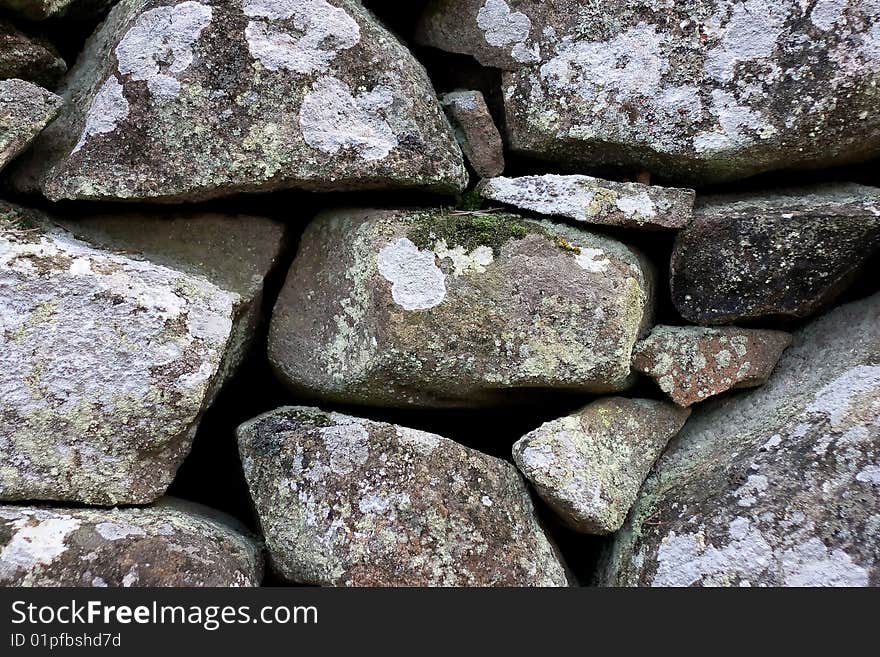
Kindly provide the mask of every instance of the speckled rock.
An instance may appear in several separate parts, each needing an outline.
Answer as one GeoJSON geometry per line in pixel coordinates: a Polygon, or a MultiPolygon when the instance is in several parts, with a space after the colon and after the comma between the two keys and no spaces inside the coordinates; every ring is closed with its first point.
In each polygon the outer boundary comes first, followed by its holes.
{"type": "Polygon", "coordinates": [[[839,308],[800,331],[766,386],[723,400],[711,401],[697,411],[660,460],[643,488],[636,506],[605,558],[598,582],[611,585],[701,586],[876,586],[880,585],[880,321],[880,294],[839,308]]]}
{"type": "Polygon", "coordinates": [[[68,500],[94,504],[135,504],[151,502],[163,494],[189,449],[202,412],[241,358],[250,335],[246,329],[257,319],[261,287],[255,278],[264,276],[277,254],[283,229],[266,220],[246,218],[237,229],[233,221],[207,217],[185,223],[173,220],[161,224],[129,217],[130,228],[110,220],[85,222],[76,228],[82,235],[95,234],[113,249],[81,241],[39,213],[2,203],[0,212],[0,369],[6,373],[0,383],[0,500],[68,500]],[[158,250],[174,268],[143,258],[158,250]],[[250,252],[239,244],[238,258],[232,256],[235,239],[250,239],[250,252]],[[126,242],[127,253],[118,250],[126,242]]]}
{"type": "Polygon", "coordinates": [[[514,178],[502,177],[481,181],[476,189],[484,198],[542,214],[567,218],[587,223],[650,229],[679,229],[691,222],[695,196],[694,190],[644,185],[639,183],[619,183],[581,175],[557,175],[549,174],[514,178]]]}
{"type": "Polygon", "coordinates": [[[166,0],[120,0],[87,45],[61,91],[68,103],[61,117],[39,141],[33,157],[21,168],[15,181],[22,191],[41,190],[51,199],[191,201],[239,193],[294,188],[323,191],[362,189],[415,188],[446,192],[459,192],[467,182],[462,155],[425,71],[404,46],[355,0],[189,0],[169,4],[166,0]]]}
{"type": "Polygon", "coordinates": [[[490,113],[482,93],[478,91],[454,91],[443,96],[442,104],[455,130],[457,139],[467,159],[477,174],[482,177],[491,177],[500,176],[504,171],[505,163],[501,136],[490,113]]]}
{"type": "Polygon", "coordinates": [[[713,328],[682,326],[656,326],[646,339],[637,343],[633,355],[633,366],[635,370],[651,377],[676,404],[685,407],[732,389],[754,387],[765,384],[783,352],[791,344],[791,335],[780,331],[734,328],[713,328]]]}
{"type": "Polygon", "coordinates": [[[296,391],[326,400],[373,405],[431,407],[512,404],[539,388],[596,393],[623,390],[631,383],[630,359],[634,341],[650,326],[653,310],[653,272],[632,249],[617,241],[565,225],[525,220],[517,216],[437,210],[342,210],[323,214],[309,225],[273,315],[269,341],[269,356],[280,377],[296,391]]]}
{"type": "Polygon", "coordinates": [[[485,64],[505,69],[503,81],[509,139],[512,150],[573,166],[620,165],[643,168],[694,184],[725,181],[779,168],[828,166],[867,159],[880,153],[880,113],[876,112],[880,74],[880,7],[875,0],[694,0],[600,3],[584,0],[433,0],[425,11],[416,40],[424,44],[472,55],[485,64]]]}
{"type": "Polygon", "coordinates": [[[98,18],[108,10],[117,0],[0,0],[0,7],[9,9],[21,15],[30,20],[36,21],[69,16],[73,18],[98,18]]]}
{"type": "Polygon", "coordinates": [[[261,548],[246,531],[231,518],[199,506],[174,500],[164,500],[155,507],[120,509],[87,509],[9,506],[0,506],[0,586],[30,587],[258,587],[262,579],[263,563],[261,548]]]}
{"type": "Polygon", "coordinates": [[[579,532],[591,534],[608,534],[617,531],[622,525],[652,465],[674,435],[682,428],[691,412],[664,402],[642,399],[608,398],[591,404],[575,414],[546,423],[517,442],[513,448],[513,460],[542,498],[566,525],[579,532]]]}
{"type": "Polygon", "coordinates": [[[304,407],[286,407],[264,415],[241,426],[238,431],[240,451],[251,494],[260,518],[274,572],[291,582],[339,586],[566,586],[567,573],[539,524],[525,483],[512,465],[433,434],[304,407]]]}
{"type": "Polygon", "coordinates": [[[0,81],[0,170],[30,145],[33,140],[57,115],[62,104],[61,98],[50,92],[27,81],[14,79],[0,81]]]}
{"type": "Polygon", "coordinates": [[[728,324],[748,320],[785,317],[805,317],[832,301],[846,286],[868,257],[880,247],[880,189],[856,185],[831,185],[795,190],[782,190],[767,194],[706,197],[699,202],[692,225],[678,234],[671,265],[672,300],[683,318],[698,324],[728,324]]]}
{"type": "Polygon", "coordinates": [[[21,79],[31,81],[46,87],[51,88],[55,86],[67,69],[66,63],[48,41],[28,36],[7,20],[0,18],[0,79],[21,79]]]}

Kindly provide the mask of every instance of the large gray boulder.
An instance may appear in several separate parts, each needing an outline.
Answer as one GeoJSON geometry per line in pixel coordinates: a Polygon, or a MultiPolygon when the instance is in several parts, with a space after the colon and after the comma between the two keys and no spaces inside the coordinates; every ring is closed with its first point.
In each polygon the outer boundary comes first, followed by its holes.
{"type": "Polygon", "coordinates": [[[671,291],[676,308],[685,319],[698,324],[725,324],[769,318],[803,318],[830,303],[849,284],[865,262],[880,246],[880,189],[851,184],[735,195],[703,197],[696,207],[692,224],[678,234],[671,261],[671,291]]]}
{"type": "Polygon", "coordinates": [[[33,506],[0,506],[0,586],[30,587],[258,587],[262,579],[263,563],[261,546],[236,521],[217,512],[169,498],[154,507],[119,509],[82,509],[33,506]]]}
{"type": "Polygon", "coordinates": [[[482,63],[504,69],[503,86],[509,140],[512,150],[572,166],[617,165],[640,167],[696,184],[736,179],[772,169],[827,166],[863,160],[880,154],[880,115],[876,110],[880,72],[880,5],[874,0],[820,0],[806,3],[795,0],[695,0],[598,3],[585,0],[433,0],[424,13],[417,38],[421,43],[476,57],[482,63]]]}
{"type": "Polygon", "coordinates": [[[0,79],[21,79],[31,81],[49,88],[54,87],[67,69],[66,64],[52,45],[46,40],[29,36],[17,28],[10,21],[0,18],[0,79]]]}
{"type": "Polygon", "coordinates": [[[285,407],[243,424],[238,431],[240,452],[254,504],[259,515],[273,570],[289,582],[336,586],[567,586],[567,574],[539,524],[525,483],[512,465],[433,434],[306,407],[285,407]]]}
{"type": "Polygon", "coordinates": [[[263,279],[279,255],[284,228],[264,218],[207,216],[165,220],[135,217],[94,219],[70,226],[90,242],[82,241],[40,213],[0,203],[0,368],[4,373],[0,385],[0,499],[73,501],[94,504],[138,504],[151,502],[164,493],[189,450],[201,415],[243,356],[259,314],[263,279]]]}
{"type": "Polygon", "coordinates": [[[61,98],[50,92],[32,83],[16,79],[0,81],[0,170],[29,146],[39,133],[57,116],[62,104],[61,98]]]}
{"type": "Polygon", "coordinates": [[[190,201],[248,192],[293,188],[316,190],[414,188],[458,192],[468,182],[461,153],[425,71],[404,46],[355,0],[188,0],[169,4],[166,0],[121,0],[90,40],[62,89],[67,107],[55,125],[39,142],[34,156],[18,174],[20,189],[43,192],[51,199],[190,201]]]}
{"type": "Polygon", "coordinates": [[[618,241],[561,224],[525,220],[515,215],[471,213],[442,210],[367,210],[339,210],[321,215],[309,225],[273,315],[269,341],[269,356],[280,377],[296,391],[327,400],[371,405],[429,407],[490,405],[516,402],[536,389],[600,393],[623,390],[631,383],[630,359],[634,342],[650,325],[653,306],[652,271],[634,251],[618,241]]]}
{"type": "Polygon", "coordinates": [[[698,409],[658,463],[641,492],[638,503],[607,554],[598,582],[611,585],[702,586],[869,586],[880,586],[880,321],[880,294],[839,308],[800,331],[766,386],[698,409]]]}

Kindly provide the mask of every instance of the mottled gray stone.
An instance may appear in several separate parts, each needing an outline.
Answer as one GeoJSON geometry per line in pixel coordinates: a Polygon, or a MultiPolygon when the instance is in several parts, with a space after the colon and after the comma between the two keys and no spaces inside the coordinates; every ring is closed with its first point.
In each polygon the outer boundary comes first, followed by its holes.
{"type": "Polygon", "coordinates": [[[0,170],[29,146],[34,139],[57,115],[62,104],[61,98],[50,92],[27,81],[14,79],[0,81],[0,170]]]}
{"type": "Polygon", "coordinates": [[[451,122],[455,128],[457,138],[467,159],[479,177],[492,177],[499,176],[504,172],[505,165],[502,138],[486,104],[483,94],[478,91],[455,91],[443,96],[442,103],[451,122]]]}
{"type": "Polygon", "coordinates": [[[786,332],[732,327],[714,328],[683,326],[656,326],[647,338],[636,344],[633,355],[633,366],[635,370],[651,377],[676,404],[685,407],[732,389],[754,387],[765,384],[783,352],[791,344],[791,336],[786,332]]]}
{"type": "Polygon", "coordinates": [[[584,175],[558,175],[549,174],[514,178],[500,177],[482,181],[476,189],[484,198],[542,214],[567,218],[587,223],[649,229],[676,229],[684,227],[691,222],[695,196],[694,190],[644,185],[639,183],[624,183],[608,181],[584,175]]]}
{"type": "Polygon", "coordinates": [[[132,217],[93,219],[71,226],[80,235],[97,243],[82,242],[40,213],[0,203],[0,368],[6,373],[0,382],[0,499],[74,501],[95,504],[135,504],[151,502],[164,493],[190,448],[201,414],[243,356],[259,314],[263,278],[278,256],[284,229],[271,221],[254,218],[199,217],[163,220],[132,217]]]}
{"type": "Polygon", "coordinates": [[[55,86],[67,69],[66,63],[48,41],[30,36],[17,29],[10,21],[0,18],[0,79],[21,79],[31,81],[46,87],[51,88],[55,86]]]}
{"type": "Polygon", "coordinates": [[[568,582],[565,569],[540,526],[524,481],[510,464],[430,433],[308,408],[287,406],[243,424],[238,431],[240,452],[250,490],[264,532],[273,570],[287,581],[332,586],[565,586],[568,582]]]}
{"type": "Polygon", "coordinates": [[[433,0],[425,11],[416,39],[423,44],[474,56],[484,64],[504,68],[503,80],[509,145],[514,151],[572,166],[618,165],[645,168],[695,185],[735,179],[774,169],[829,166],[864,160],[880,154],[880,114],[876,110],[880,77],[880,5],[874,0],[690,0],[598,3],[592,0],[433,0]]]}
{"type": "Polygon", "coordinates": [[[340,210],[323,214],[308,226],[271,321],[269,357],[281,379],[298,392],[332,401],[373,405],[431,407],[512,404],[538,389],[600,393],[626,389],[631,382],[630,358],[634,342],[650,325],[653,312],[653,271],[634,250],[615,240],[561,224],[525,220],[517,216],[437,210],[366,210],[340,210]]]}
{"type": "Polygon", "coordinates": [[[0,7],[9,9],[21,15],[30,20],[37,21],[62,17],[83,18],[95,19],[105,13],[117,0],[0,0],[0,7]]]}
{"type": "Polygon", "coordinates": [[[696,207],[692,224],[678,234],[671,262],[671,286],[674,305],[686,320],[699,324],[724,324],[765,318],[806,317],[830,302],[847,286],[869,256],[880,247],[880,188],[846,184],[760,193],[702,198],[696,207]]]}
{"type": "Polygon", "coordinates": [[[607,534],[617,531],[622,525],[650,469],[669,441],[684,425],[691,412],[664,402],[642,399],[608,398],[593,403],[575,414],[546,423],[522,438],[513,447],[513,458],[519,469],[534,486],[537,492],[566,525],[579,532],[591,534],[607,534]]]}
{"type": "Polygon", "coordinates": [[[89,41],[61,91],[67,102],[65,112],[36,145],[34,156],[19,170],[16,182],[20,190],[41,191],[52,200],[69,199],[171,201],[207,199],[242,192],[265,192],[285,188],[331,191],[361,189],[413,188],[447,192],[459,192],[468,181],[461,152],[425,71],[404,46],[355,0],[189,0],[169,4],[166,0],[121,0],[89,41]]]}
{"type": "Polygon", "coordinates": [[[168,498],[153,507],[120,509],[82,509],[35,506],[0,506],[0,586],[30,587],[259,587],[263,570],[262,549],[237,521],[215,511],[168,498]]]}
{"type": "Polygon", "coordinates": [[[607,552],[598,582],[612,585],[701,586],[880,586],[880,321],[880,294],[839,308],[799,332],[766,386],[722,400],[711,401],[695,411],[687,425],[659,460],[627,522],[607,552]]]}

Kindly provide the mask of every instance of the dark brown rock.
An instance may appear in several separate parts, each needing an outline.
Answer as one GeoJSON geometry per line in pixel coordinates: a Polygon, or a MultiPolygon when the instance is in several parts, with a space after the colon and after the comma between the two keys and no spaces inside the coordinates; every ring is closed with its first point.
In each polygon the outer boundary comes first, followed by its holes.
{"type": "Polygon", "coordinates": [[[7,20],[0,18],[0,79],[16,78],[31,81],[48,88],[54,88],[67,69],[66,63],[48,41],[28,36],[7,20]]]}
{"type": "Polygon", "coordinates": [[[466,157],[479,177],[488,178],[499,176],[504,172],[505,164],[502,139],[487,106],[482,93],[478,91],[454,91],[443,96],[442,103],[456,131],[456,136],[466,157]]]}

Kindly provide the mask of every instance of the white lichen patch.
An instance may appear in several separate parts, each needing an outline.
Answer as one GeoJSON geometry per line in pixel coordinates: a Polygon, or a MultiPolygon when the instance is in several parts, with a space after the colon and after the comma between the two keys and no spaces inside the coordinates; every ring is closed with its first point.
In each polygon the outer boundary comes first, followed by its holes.
{"type": "Polygon", "coordinates": [[[536,44],[530,48],[526,45],[531,32],[532,23],[528,16],[521,12],[513,12],[505,0],[487,0],[478,12],[476,18],[478,27],[483,31],[487,43],[494,47],[507,47],[512,46],[511,55],[515,61],[522,63],[536,62],[540,60],[540,53],[536,44]]]}
{"type": "Polygon", "coordinates": [[[805,413],[820,413],[827,417],[832,428],[838,428],[848,413],[854,400],[861,394],[869,393],[880,389],[880,366],[872,365],[862,365],[848,370],[818,391],[814,399],[806,409],[805,413]]]}
{"type": "Polygon", "coordinates": [[[484,273],[489,265],[493,264],[494,258],[492,248],[484,245],[479,246],[468,252],[461,246],[456,246],[450,249],[445,240],[439,240],[434,247],[435,254],[441,261],[447,259],[452,262],[454,276],[460,276],[467,274],[477,274],[484,273]]]}
{"type": "Polygon", "coordinates": [[[413,242],[406,238],[399,238],[379,251],[377,259],[379,273],[392,285],[391,290],[393,301],[407,310],[424,310],[432,308],[443,302],[447,291],[445,274],[437,265],[435,252],[428,250],[419,250],[413,242]]]}
{"type": "Polygon", "coordinates": [[[655,204],[644,190],[634,194],[620,197],[616,200],[616,205],[627,217],[637,221],[646,221],[657,216],[657,210],[655,204]]]}
{"type": "Polygon", "coordinates": [[[112,541],[125,539],[131,537],[142,537],[147,535],[143,528],[123,521],[108,521],[99,523],[95,525],[95,530],[102,538],[112,541]]]}
{"type": "Polygon", "coordinates": [[[385,159],[400,143],[386,115],[394,103],[394,95],[390,87],[382,86],[354,95],[348,85],[340,79],[332,77],[324,77],[317,80],[303,100],[299,116],[299,123],[305,142],[311,147],[333,156],[341,152],[352,151],[365,161],[370,162],[385,159]]]}
{"type": "Polygon", "coordinates": [[[46,513],[38,511],[20,513],[12,522],[13,535],[8,541],[0,554],[0,580],[7,580],[20,571],[27,571],[39,565],[48,565],[67,550],[65,539],[82,524],[73,517],[46,513]]]}
{"type": "Polygon", "coordinates": [[[601,273],[606,271],[610,265],[610,261],[603,250],[594,248],[580,248],[580,252],[574,256],[577,263],[581,268],[591,273],[601,273]]]}
{"type": "Polygon", "coordinates": [[[176,5],[155,8],[140,14],[115,49],[119,73],[130,76],[132,80],[145,81],[151,94],[164,99],[178,97],[181,87],[177,77],[191,66],[194,60],[195,43],[211,22],[213,14],[212,7],[198,2],[188,1],[176,5]]]}
{"type": "Polygon", "coordinates": [[[72,154],[78,152],[85,144],[89,137],[99,134],[112,133],[129,114],[130,106],[123,93],[123,87],[115,76],[110,76],[96,93],[86,115],[85,124],[79,140],[72,150],[72,154]]]}

